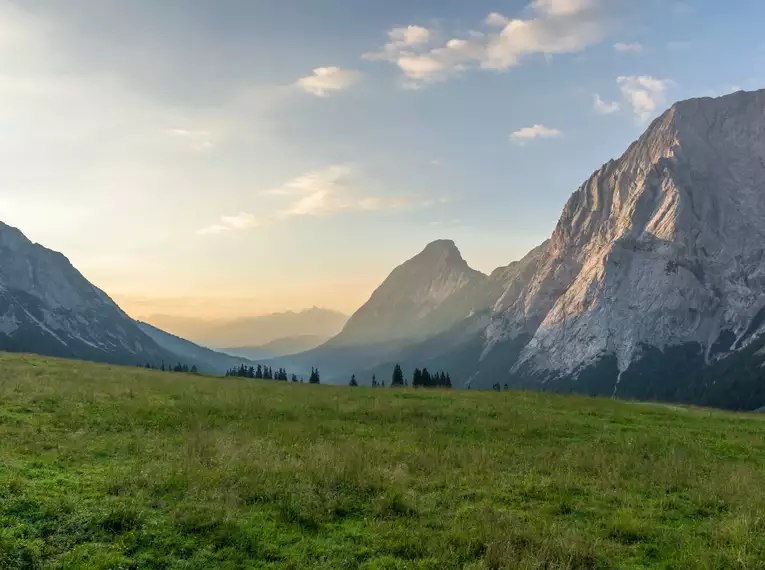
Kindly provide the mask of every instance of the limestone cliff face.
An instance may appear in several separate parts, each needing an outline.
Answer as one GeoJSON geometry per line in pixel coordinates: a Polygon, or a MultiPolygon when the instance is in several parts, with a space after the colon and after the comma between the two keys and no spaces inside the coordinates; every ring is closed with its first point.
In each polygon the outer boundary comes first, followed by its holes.
{"type": "Polygon", "coordinates": [[[492,325],[487,328],[484,357],[503,341],[528,334],[531,339],[513,367],[558,376],[572,375],[608,355],[616,356],[620,373],[640,358],[645,347],[664,348],[691,342],[702,345],[708,361],[714,357],[709,351],[723,331],[731,331],[737,342],[719,353],[745,347],[763,323],[758,314],[765,305],[765,90],[751,93],[741,92],[717,99],[696,99],[677,103],[652,124],[645,134],[618,160],[608,162],[572,195],[548,244],[533,258],[534,274],[512,282],[494,306],[492,325]]]}

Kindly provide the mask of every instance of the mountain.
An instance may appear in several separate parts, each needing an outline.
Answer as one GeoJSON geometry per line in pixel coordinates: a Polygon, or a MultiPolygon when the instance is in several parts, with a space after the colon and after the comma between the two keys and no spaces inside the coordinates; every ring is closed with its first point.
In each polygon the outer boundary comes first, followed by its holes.
{"type": "MultiPolygon", "coordinates": [[[[520,261],[491,273],[489,295],[496,295],[488,312],[477,312],[451,329],[404,347],[357,373],[365,375],[388,371],[394,362],[448,368],[457,382],[474,387],[488,387],[496,383],[525,388],[580,392],[618,397],[684,401],[752,410],[765,404],[765,196],[765,90],[678,102],[651,124],[647,131],[617,160],[611,160],[594,173],[570,198],[551,238],[520,261]]],[[[435,274],[419,276],[426,283],[435,274]]],[[[419,306],[409,306],[418,315],[419,306]]]]}
{"type": "Polygon", "coordinates": [[[677,103],[660,117],[622,157],[601,167],[570,199],[533,276],[510,295],[503,296],[494,306],[495,319],[487,330],[483,357],[508,340],[529,337],[508,374],[514,381],[562,384],[569,388],[620,396],[671,398],[686,389],[666,379],[703,368],[747,346],[762,330],[765,300],[765,90],[753,93],[741,92],[717,99],[695,99],[677,103]],[[649,364],[655,378],[646,378],[642,372],[649,364]]]}
{"type": "Polygon", "coordinates": [[[230,369],[244,364],[248,366],[257,364],[242,355],[231,355],[206,348],[166,332],[149,324],[139,321],[137,324],[142,331],[161,347],[176,356],[176,360],[168,361],[167,365],[173,365],[177,363],[194,363],[200,371],[213,374],[221,374],[230,369]]]}
{"type": "Polygon", "coordinates": [[[145,317],[143,320],[161,329],[191,340],[201,345],[218,348],[231,347],[259,347],[284,339],[311,336],[320,337],[318,344],[340,332],[348,319],[346,315],[332,310],[315,307],[298,312],[291,311],[260,316],[226,320],[208,320],[160,315],[145,317]]]}
{"type": "Polygon", "coordinates": [[[171,357],[170,353],[159,346],[102,291],[91,284],[77,271],[63,255],[31,242],[18,230],[0,222],[0,350],[19,352],[31,352],[55,356],[130,365],[141,363],[157,364],[171,357]]]}
{"type": "Polygon", "coordinates": [[[125,314],[113,300],[83,277],[63,255],[31,242],[18,230],[0,222],[0,351],[23,352],[125,365],[150,364],[157,366],[179,362],[198,368],[201,373],[222,374],[229,368],[249,361],[200,347],[143,323],[138,323],[125,314]]]}
{"type": "Polygon", "coordinates": [[[229,347],[221,348],[222,351],[228,354],[241,356],[252,359],[274,358],[275,357],[292,355],[304,352],[315,348],[327,342],[331,338],[318,335],[299,335],[297,336],[277,339],[265,344],[261,346],[243,347],[229,347]]]}
{"type": "Polygon", "coordinates": [[[374,292],[369,300],[351,317],[341,332],[329,342],[329,346],[343,346],[366,345],[396,341],[424,339],[447,330],[476,311],[488,308],[489,298],[486,293],[489,280],[487,276],[471,268],[463,258],[452,240],[440,240],[429,244],[422,252],[393,270],[387,279],[374,292]]]}

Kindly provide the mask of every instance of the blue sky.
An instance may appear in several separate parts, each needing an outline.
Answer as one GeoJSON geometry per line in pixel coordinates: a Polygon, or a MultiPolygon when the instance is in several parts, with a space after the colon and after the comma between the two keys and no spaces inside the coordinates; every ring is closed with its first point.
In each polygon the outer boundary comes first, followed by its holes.
{"type": "Polygon", "coordinates": [[[321,0],[130,0],[17,0],[0,6],[0,219],[18,226],[33,239],[65,253],[90,278],[137,316],[159,312],[220,317],[318,305],[353,311],[392,268],[438,237],[454,239],[471,265],[486,272],[521,257],[550,234],[568,196],[602,163],[621,154],[653,118],[675,100],[765,87],[765,40],[760,38],[765,5],[748,1],[508,0],[321,0]]]}

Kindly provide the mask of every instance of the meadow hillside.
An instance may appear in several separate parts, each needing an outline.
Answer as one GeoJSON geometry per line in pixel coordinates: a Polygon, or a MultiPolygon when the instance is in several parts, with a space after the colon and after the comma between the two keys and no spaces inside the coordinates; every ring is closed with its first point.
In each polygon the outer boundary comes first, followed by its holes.
{"type": "Polygon", "coordinates": [[[0,354],[0,568],[123,569],[356,568],[385,569],[761,568],[765,557],[765,423],[760,415],[525,392],[431,391],[335,387],[190,376],[37,357],[0,354]]]}

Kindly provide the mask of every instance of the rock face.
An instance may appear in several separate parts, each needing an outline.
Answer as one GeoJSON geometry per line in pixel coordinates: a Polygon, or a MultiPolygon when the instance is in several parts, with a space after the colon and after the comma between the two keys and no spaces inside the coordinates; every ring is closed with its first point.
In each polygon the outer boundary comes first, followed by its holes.
{"type": "Polygon", "coordinates": [[[331,346],[367,345],[394,341],[424,339],[449,329],[475,311],[490,307],[490,300],[486,290],[489,283],[488,276],[470,268],[453,242],[448,240],[440,240],[430,244],[419,254],[395,269],[370,298],[350,319],[340,334],[330,341],[331,346]]]}
{"type": "Polygon", "coordinates": [[[571,197],[531,279],[514,285],[514,293],[503,295],[494,306],[495,322],[487,331],[488,352],[496,342],[524,334],[532,336],[513,369],[550,376],[570,376],[608,356],[615,356],[620,375],[641,358],[647,346],[660,350],[689,343],[700,345],[707,363],[729,351],[730,345],[715,355],[711,352],[722,332],[729,331],[736,347],[743,347],[762,324],[758,314],[765,304],[765,92],[739,93],[717,99],[695,99],[676,104],[653,123],[644,135],[619,159],[603,166],[571,197]]]}
{"type": "Polygon", "coordinates": [[[122,364],[159,363],[170,355],[142,332],[138,327],[107,295],[87,281],[69,262],[64,256],[29,241],[19,230],[0,223],[0,350],[18,351],[122,364]]]}

